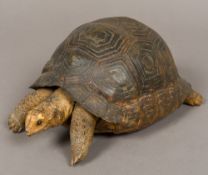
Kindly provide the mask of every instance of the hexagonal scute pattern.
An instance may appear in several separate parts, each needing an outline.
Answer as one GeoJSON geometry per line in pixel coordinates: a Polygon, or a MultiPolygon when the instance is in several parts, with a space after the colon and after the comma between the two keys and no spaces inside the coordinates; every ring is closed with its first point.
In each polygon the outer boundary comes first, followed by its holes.
{"type": "Polygon", "coordinates": [[[129,120],[140,120],[142,113],[147,113],[147,116],[154,120],[155,110],[154,98],[150,94],[155,90],[159,90],[166,87],[172,82],[176,81],[179,77],[171,54],[166,44],[158,34],[147,26],[132,19],[122,18],[109,18],[103,19],[89,23],[83,25],[74,30],[58,48],[44,68],[42,76],[37,80],[33,86],[35,88],[46,86],[60,86],[66,89],[71,95],[73,99],[89,111],[98,117],[100,117],[107,121],[117,123],[128,123],[129,120]],[[147,99],[152,101],[148,104],[142,101],[147,99]],[[149,98],[141,100],[140,97],[145,95],[149,98]]]}

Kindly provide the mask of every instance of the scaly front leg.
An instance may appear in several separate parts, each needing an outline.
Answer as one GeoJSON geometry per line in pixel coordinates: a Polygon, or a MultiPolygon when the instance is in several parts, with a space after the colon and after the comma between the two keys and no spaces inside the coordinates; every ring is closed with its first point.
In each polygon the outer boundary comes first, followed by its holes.
{"type": "Polygon", "coordinates": [[[81,160],[85,159],[88,153],[90,145],[91,145],[93,138],[95,128],[96,124],[96,117],[95,117],[80,106],[78,105],[76,105],[72,115],[70,132],[71,146],[71,154],[72,152],[71,164],[72,166],[79,162],[81,160]]]}

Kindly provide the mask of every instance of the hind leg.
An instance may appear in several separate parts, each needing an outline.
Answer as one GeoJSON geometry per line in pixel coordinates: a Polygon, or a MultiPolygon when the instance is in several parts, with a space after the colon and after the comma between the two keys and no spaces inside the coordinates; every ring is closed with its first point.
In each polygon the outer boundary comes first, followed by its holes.
{"type": "Polygon", "coordinates": [[[192,91],[190,94],[190,95],[187,96],[184,102],[184,104],[186,104],[192,106],[199,106],[203,103],[203,99],[202,95],[197,92],[193,90],[192,91]]]}

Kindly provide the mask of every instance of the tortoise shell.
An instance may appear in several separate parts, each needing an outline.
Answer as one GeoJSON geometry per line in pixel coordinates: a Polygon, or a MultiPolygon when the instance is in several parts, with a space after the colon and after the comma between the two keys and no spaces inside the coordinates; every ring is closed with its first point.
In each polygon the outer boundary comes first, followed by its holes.
{"type": "Polygon", "coordinates": [[[115,123],[128,123],[132,121],[141,121],[141,117],[151,118],[147,120],[150,123],[154,121],[156,116],[161,117],[170,112],[181,104],[186,96],[185,89],[190,85],[182,80],[179,76],[169,48],[161,37],[153,30],[142,23],[130,18],[122,17],[116,17],[112,18],[107,18],[98,20],[82,25],[73,31],[60,45],[52,56],[50,60],[45,66],[40,77],[31,87],[35,89],[43,87],[61,87],[68,91],[74,101],[78,103],[87,110],[96,116],[108,122],[115,123]]]}

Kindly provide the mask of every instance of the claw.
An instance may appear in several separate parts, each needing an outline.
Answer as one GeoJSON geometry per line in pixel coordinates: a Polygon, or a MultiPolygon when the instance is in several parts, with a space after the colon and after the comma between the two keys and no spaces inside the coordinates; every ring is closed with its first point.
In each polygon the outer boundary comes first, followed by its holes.
{"type": "Polygon", "coordinates": [[[70,164],[72,166],[73,166],[79,162],[80,160],[81,162],[81,154],[78,156],[72,156],[72,158],[70,164]]]}

